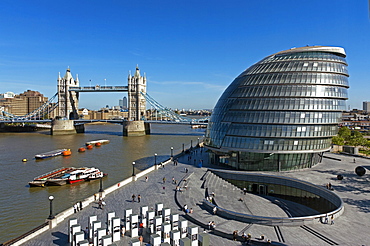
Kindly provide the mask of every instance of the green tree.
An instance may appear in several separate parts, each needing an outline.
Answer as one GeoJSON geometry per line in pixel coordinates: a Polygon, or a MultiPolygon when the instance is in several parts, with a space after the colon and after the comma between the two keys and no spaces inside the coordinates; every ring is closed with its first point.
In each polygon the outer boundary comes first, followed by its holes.
{"type": "Polygon", "coordinates": [[[366,145],[367,141],[360,132],[356,131],[353,131],[350,136],[348,141],[347,139],[347,142],[348,144],[354,146],[362,146],[366,145]]]}
{"type": "Polygon", "coordinates": [[[332,144],[339,145],[344,145],[345,141],[344,141],[343,137],[339,136],[334,136],[332,139],[332,144]]]}
{"type": "Polygon", "coordinates": [[[341,127],[338,132],[338,136],[342,137],[345,141],[349,141],[351,136],[351,130],[347,127],[343,126],[345,127],[341,127]]]}

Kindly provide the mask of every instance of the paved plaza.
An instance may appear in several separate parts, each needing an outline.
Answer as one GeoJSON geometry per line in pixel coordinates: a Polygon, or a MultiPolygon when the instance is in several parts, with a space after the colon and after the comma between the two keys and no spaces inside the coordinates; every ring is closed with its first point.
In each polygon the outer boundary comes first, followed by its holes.
{"type": "MultiPolygon", "coordinates": [[[[254,224],[250,224],[222,218],[203,208],[202,201],[205,197],[204,183],[202,179],[207,171],[207,167],[215,167],[208,163],[207,153],[198,148],[193,153],[182,156],[178,159],[178,166],[171,163],[148,174],[148,181],[143,177],[120,188],[107,195],[105,199],[106,205],[103,210],[98,208],[98,204],[95,202],[69,217],[77,219],[82,228],[88,227],[88,216],[97,215],[98,219],[105,222],[108,212],[115,211],[117,217],[124,218],[124,209],[132,208],[133,212],[139,214],[141,206],[155,207],[155,203],[163,203],[164,207],[170,208],[172,213],[179,213],[181,217],[188,219],[190,225],[199,225],[199,232],[209,232],[211,245],[243,245],[242,241],[232,241],[232,232],[238,229],[239,237],[243,232],[252,235],[252,245],[265,245],[269,239],[272,245],[367,245],[370,238],[368,230],[370,223],[369,179],[368,173],[361,177],[356,175],[354,171],[357,166],[370,167],[370,160],[362,158],[356,158],[356,163],[353,162],[353,156],[349,156],[325,153],[325,155],[336,159],[324,158],[322,163],[310,169],[276,173],[272,174],[300,179],[323,187],[330,182],[336,194],[343,199],[345,206],[344,213],[336,219],[334,225],[318,223],[307,226],[290,227],[284,226],[266,226],[254,224]],[[187,189],[180,192],[175,191],[177,185],[173,183],[172,179],[179,181],[185,177],[187,181],[187,189]],[[193,214],[185,214],[180,208],[185,204],[194,210],[193,214]],[[216,230],[209,230],[208,221],[216,221],[216,230]],[[132,201],[132,194],[141,195],[141,201],[132,201]],[[196,167],[200,160],[203,160],[203,168],[196,167]],[[338,173],[344,176],[343,180],[337,180],[338,173]],[[257,239],[264,234],[264,240],[257,239]],[[165,176],[166,182],[162,183],[165,176]],[[188,174],[184,169],[188,168],[188,174]]],[[[244,196],[241,190],[235,187],[221,183],[227,181],[214,182],[215,186],[207,189],[216,191],[215,197],[219,206],[232,211],[264,216],[282,217],[287,216],[285,211],[265,197],[254,195],[248,193],[244,196]],[[243,203],[239,200],[243,196],[243,203]]],[[[52,229],[41,234],[23,245],[68,245],[68,217],[52,229]]],[[[129,245],[131,238],[125,235],[116,245],[129,245]]],[[[144,242],[148,242],[148,235],[144,235],[144,242]]]]}

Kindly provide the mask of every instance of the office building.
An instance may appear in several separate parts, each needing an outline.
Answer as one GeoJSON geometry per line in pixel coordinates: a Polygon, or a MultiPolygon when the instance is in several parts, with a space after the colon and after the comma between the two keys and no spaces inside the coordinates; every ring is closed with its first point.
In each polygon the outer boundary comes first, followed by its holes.
{"type": "Polygon", "coordinates": [[[345,50],[339,47],[317,46],[306,46],[308,47],[294,48],[276,53],[265,58],[250,67],[243,72],[229,85],[216,104],[205,135],[205,146],[212,151],[211,160],[217,164],[225,164],[241,170],[279,171],[312,167],[320,162],[324,152],[331,149],[331,138],[337,134],[338,124],[345,109],[345,100],[347,100],[348,76],[345,50]]]}

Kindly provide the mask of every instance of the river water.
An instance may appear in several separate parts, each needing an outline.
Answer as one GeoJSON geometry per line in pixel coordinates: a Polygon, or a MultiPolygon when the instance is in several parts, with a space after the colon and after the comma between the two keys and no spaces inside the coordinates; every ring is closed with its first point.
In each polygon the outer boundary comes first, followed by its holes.
{"type": "Polygon", "coordinates": [[[108,187],[132,175],[132,161],[136,163],[135,168],[137,172],[154,164],[154,153],[158,153],[157,162],[168,159],[171,153],[171,145],[174,149],[174,153],[182,152],[182,145],[189,147],[192,140],[194,146],[204,134],[204,130],[198,129],[191,129],[189,125],[169,125],[151,124],[152,135],[137,137],[122,137],[122,125],[106,124],[108,125],[85,125],[85,134],[79,134],[59,136],[53,136],[46,132],[18,133],[0,133],[0,187],[1,191],[0,200],[0,243],[17,237],[43,223],[49,214],[49,202],[48,198],[51,194],[55,197],[53,203],[53,212],[58,213],[70,207],[75,203],[97,192],[100,185],[99,181],[85,182],[62,186],[38,187],[29,187],[28,182],[40,175],[61,167],[96,167],[109,175],[103,179],[103,186],[108,187]],[[67,157],[60,156],[36,161],[33,155],[67,147],[72,150],[72,155],[67,157]],[[100,139],[109,139],[110,143],[94,149],[81,153],[77,151],[79,147],[85,146],[85,142],[100,139]],[[29,161],[21,162],[25,158],[29,161]]]}

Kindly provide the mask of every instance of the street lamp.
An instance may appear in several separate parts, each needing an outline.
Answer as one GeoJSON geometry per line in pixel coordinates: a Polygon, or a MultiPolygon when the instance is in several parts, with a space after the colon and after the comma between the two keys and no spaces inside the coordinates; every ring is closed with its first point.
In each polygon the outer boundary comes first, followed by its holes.
{"type": "Polygon", "coordinates": [[[182,152],[184,152],[184,142],[182,145],[182,152]]]}
{"type": "Polygon", "coordinates": [[[104,177],[100,177],[100,187],[99,192],[103,192],[104,191],[103,188],[102,178],[104,177]]]}
{"type": "Polygon", "coordinates": [[[54,198],[54,196],[50,195],[48,199],[49,199],[50,203],[50,214],[48,218],[48,219],[52,220],[50,219],[54,219],[54,217],[52,211],[52,202],[54,198]]]}
{"type": "Polygon", "coordinates": [[[154,154],[155,161],[154,165],[157,165],[157,153],[154,154]]]}
{"type": "Polygon", "coordinates": [[[198,137],[197,141],[198,139],[198,147],[200,143],[200,139],[198,137]]]}
{"type": "Polygon", "coordinates": [[[191,149],[193,146],[193,141],[191,139],[191,149]]]}
{"type": "Polygon", "coordinates": [[[171,147],[171,159],[173,156],[173,147],[171,147]]]}
{"type": "Polygon", "coordinates": [[[135,167],[135,162],[132,162],[132,176],[135,176],[134,165],[135,167]]]}

